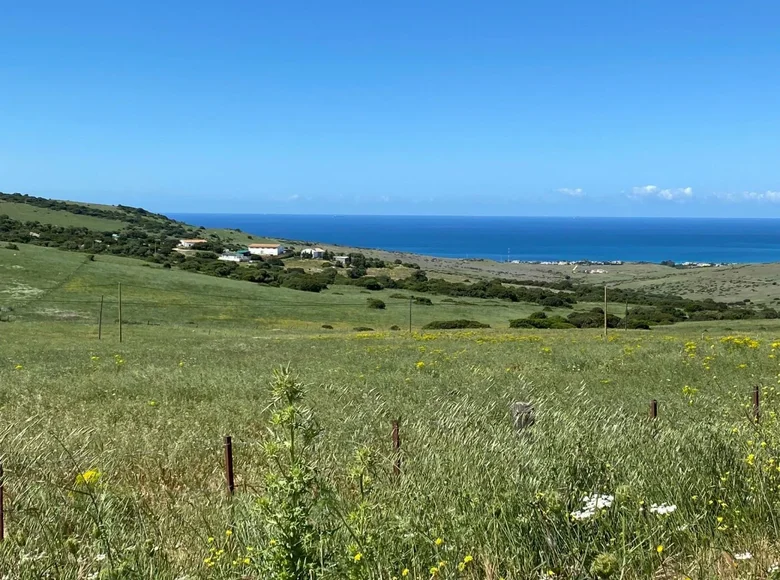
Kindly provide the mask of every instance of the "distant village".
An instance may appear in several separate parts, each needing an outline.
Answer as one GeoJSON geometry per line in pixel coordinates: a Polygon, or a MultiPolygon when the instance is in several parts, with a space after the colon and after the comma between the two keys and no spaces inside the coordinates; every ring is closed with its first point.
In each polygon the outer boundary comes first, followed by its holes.
{"type": "MultiPolygon", "coordinates": [[[[533,261],[511,260],[512,264],[526,264],[556,266],[573,266],[572,272],[588,274],[607,274],[608,270],[601,268],[580,268],[591,266],[619,266],[626,263],[621,260],[606,261],[590,260],[583,260],[569,261],[565,260],[543,261],[533,261]]],[[[662,265],[679,269],[710,268],[725,267],[733,265],[729,263],[721,263],[699,262],[689,261],[678,263],[668,260],[660,263],[662,265]]]]}

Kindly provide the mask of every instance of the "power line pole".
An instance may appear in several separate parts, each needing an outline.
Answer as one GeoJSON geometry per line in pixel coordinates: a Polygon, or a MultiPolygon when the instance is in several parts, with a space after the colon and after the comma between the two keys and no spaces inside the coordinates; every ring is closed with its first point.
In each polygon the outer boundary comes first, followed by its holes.
{"type": "Polygon", "coordinates": [[[604,290],[604,340],[607,340],[608,317],[607,312],[608,303],[607,302],[607,286],[605,283],[604,290]]]}
{"type": "Polygon", "coordinates": [[[119,324],[119,342],[121,343],[123,339],[122,324],[122,291],[121,282],[118,285],[118,302],[119,324]]]}

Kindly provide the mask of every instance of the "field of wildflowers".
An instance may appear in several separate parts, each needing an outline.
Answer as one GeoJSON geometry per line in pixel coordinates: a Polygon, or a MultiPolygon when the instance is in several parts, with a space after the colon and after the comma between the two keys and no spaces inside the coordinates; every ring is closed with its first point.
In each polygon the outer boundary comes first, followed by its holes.
{"type": "Polygon", "coordinates": [[[86,326],[34,322],[13,324],[0,338],[0,449],[5,469],[6,540],[0,545],[0,575],[9,578],[349,578],[353,579],[698,578],[780,578],[779,508],[780,504],[780,343],[777,330],[703,331],[700,327],[612,333],[606,343],[598,332],[583,331],[451,331],[408,334],[386,332],[345,334],[278,332],[253,336],[242,331],[137,327],[126,343],[97,341],[86,326]],[[536,424],[521,436],[513,431],[508,409],[513,400],[532,401],[537,411],[536,424]],[[230,500],[223,475],[222,436],[230,434],[234,442],[236,493],[230,500]],[[401,474],[394,476],[390,429],[395,418],[401,425],[401,474]],[[762,420],[753,421],[752,391],[759,386],[762,420]],[[658,399],[658,419],[648,420],[649,400],[658,399]]]}

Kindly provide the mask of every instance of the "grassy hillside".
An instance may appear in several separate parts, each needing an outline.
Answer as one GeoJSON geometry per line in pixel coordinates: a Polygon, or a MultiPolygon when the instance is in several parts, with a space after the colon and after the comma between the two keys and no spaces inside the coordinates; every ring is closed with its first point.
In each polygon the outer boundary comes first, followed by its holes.
{"type": "MultiPolygon", "coordinates": [[[[778,472],[776,324],[762,332],[739,323],[751,341],[681,325],[662,333],[615,333],[607,344],[596,331],[396,333],[309,333],[293,324],[260,332],[211,319],[193,327],[135,325],[118,344],[115,327],[99,342],[92,326],[61,320],[24,320],[0,325],[0,439],[6,476],[7,541],[0,546],[0,567],[12,577],[35,578],[53,570],[57,578],[79,578],[91,574],[122,578],[271,578],[282,570],[290,553],[304,554],[323,578],[581,578],[601,578],[599,565],[621,578],[763,578],[780,557],[774,514],[780,503],[778,472]],[[283,413],[273,420],[272,368],[289,362],[304,386],[305,398],[292,404],[311,409],[321,430],[311,447],[293,460],[272,450],[290,440],[283,413]],[[512,400],[531,400],[537,409],[536,425],[524,436],[514,434],[507,409],[512,400]],[[224,489],[222,436],[233,436],[237,493],[230,503],[224,489]],[[390,423],[401,417],[401,476],[393,477],[390,423]],[[765,421],[758,427],[749,421],[752,385],[760,385],[765,421]],[[582,497],[595,493],[613,497],[608,508],[582,512],[582,497]],[[290,510],[287,483],[297,485],[300,511],[290,510]],[[659,400],[659,420],[647,420],[648,401],[659,400]],[[289,546],[302,528],[310,530],[295,553],[289,546]],[[668,516],[650,512],[651,504],[675,506],[668,516]]],[[[117,261],[57,272],[64,293],[75,280],[87,280],[91,267],[124,270],[129,264],[117,261]]],[[[294,432],[298,446],[306,444],[306,414],[301,414],[294,432]]],[[[136,313],[146,319],[165,314],[152,309],[136,313]]]]}
{"type": "MultiPolygon", "coordinates": [[[[322,325],[331,325],[336,330],[349,330],[360,326],[386,331],[394,325],[408,331],[411,292],[399,290],[368,291],[358,287],[335,285],[320,293],[274,288],[236,280],[225,279],[170,269],[138,260],[112,256],[95,256],[92,262],[84,254],[20,244],[18,252],[0,248],[0,307],[13,308],[5,315],[19,321],[58,320],[95,325],[102,295],[108,324],[117,321],[118,284],[122,282],[123,302],[123,319],[127,324],[214,325],[227,328],[272,329],[277,328],[322,331],[322,325]],[[380,298],[387,304],[383,311],[367,308],[368,298],[380,298]]],[[[432,320],[471,319],[507,329],[509,319],[524,317],[540,309],[539,305],[474,298],[449,299],[431,295],[432,306],[412,305],[412,327],[417,330],[432,320]]],[[[576,306],[580,309],[593,308],[593,304],[584,303],[576,306]]],[[[551,314],[570,312],[563,309],[553,309],[551,314]]],[[[619,312],[623,305],[614,305],[615,312],[619,312]]]]}
{"type": "Polygon", "coordinates": [[[109,231],[120,230],[127,226],[126,222],[85,215],[80,215],[69,212],[37,207],[22,203],[17,203],[0,200],[0,214],[4,214],[16,220],[34,222],[46,223],[64,227],[82,227],[91,229],[109,231]]]}
{"type": "MultiPolygon", "coordinates": [[[[780,507],[779,320],[742,320],[680,324],[651,331],[611,331],[606,342],[600,330],[509,330],[508,321],[539,310],[539,304],[429,294],[432,306],[412,305],[413,334],[408,334],[409,291],[334,285],[317,294],[194,273],[141,260],[20,244],[15,251],[0,247],[0,449],[5,473],[6,541],[0,544],[0,570],[11,578],[306,578],[310,572],[323,579],[589,579],[776,578],[769,570],[780,563],[780,532],[774,517],[780,507]],[[536,424],[521,435],[514,432],[508,409],[512,401],[530,401],[536,409],[536,424]],[[423,331],[427,321],[470,318],[493,325],[489,330],[423,331]],[[237,493],[229,501],[224,482],[223,435],[233,436],[237,493]],[[400,418],[400,473],[395,475],[390,423],[400,418]],[[759,386],[761,423],[752,421],[753,387],[759,386]],[[122,284],[123,343],[118,342],[118,288],[122,284]],[[646,418],[650,399],[659,401],[659,419],[646,418]],[[583,496],[604,495],[597,507],[583,507],[583,496]],[[367,298],[383,298],[385,310],[368,309],[367,298]],[[272,370],[290,364],[293,377],[272,370]],[[102,338],[96,327],[103,298],[102,338]]],[[[597,305],[580,301],[574,309],[587,310],[597,305]]],[[[409,268],[393,272],[404,277],[417,270],[409,268]]],[[[290,266],[315,267],[292,259],[290,266]]]]}

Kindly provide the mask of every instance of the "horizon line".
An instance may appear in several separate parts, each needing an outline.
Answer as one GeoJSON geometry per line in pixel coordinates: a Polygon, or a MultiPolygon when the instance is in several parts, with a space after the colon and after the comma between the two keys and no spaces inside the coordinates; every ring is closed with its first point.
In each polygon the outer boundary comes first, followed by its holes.
{"type": "Polygon", "coordinates": [[[715,216],[600,216],[578,215],[473,215],[461,214],[374,214],[368,213],[362,214],[316,213],[298,213],[254,212],[250,213],[216,212],[194,212],[164,211],[155,212],[165,215],[194,216],[267,216],[290,217],[371,217],[408,218],[450,217],[455,218],[513,218],[536,219],[642,219],[675,220],[780,220],[780,216],[747,216],[737,217],[715,216]]]}

